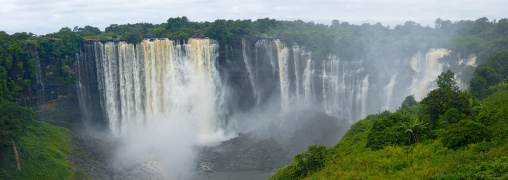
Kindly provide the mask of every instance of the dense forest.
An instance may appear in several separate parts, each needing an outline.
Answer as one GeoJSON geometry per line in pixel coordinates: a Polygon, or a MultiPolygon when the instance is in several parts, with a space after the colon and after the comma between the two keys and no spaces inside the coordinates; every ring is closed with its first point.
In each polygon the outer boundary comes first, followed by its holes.
{"type": "Polygon", "coordinates": [[[103,31],[93,26],[63,28],[56,32],[44,35],[21,32],[10,35],[0,30],[0,168],[0,179],[19,178],[65,178],[82,174],[67,172],[65,154],[70,132],[63,128],[53,127],[34,120],[32,110],[38,107],[31,97],[42,82],[57,81],[69,85],[75,78],[72,71],[75,65],[75,56],[86,41],[125,41],[136,44],[147,38],[166,38],[183,41],[192,38],[212,38],[225,45],[241,38],[254,37],[277,38],[289,45],[295,44],[302,45],[311,50],[313,59],[322,61],[332,54],[345,59],[360,60],[368,66],[389,68],[389,65],[383,64],[372,58],[382,56],[388,59],[397,56],[410,56],[418,51],[424,51],[430,48],[448,48],[451,52],[441,60],[451,69],[439,77],[438,84],[440,88],[432,91],[420,103],[409,95],[396,112],[382,112],[372,115],[356,123],[336,146],[328,148],[316,145],[310,146],[308,151],[298,155],[290,165],[279,170],[273,178],[277,179],[312,178],[345,178],[379,176],[407,178],[421,177],[438,179],[507,177],[508,125],[507,103],[508,49],[508,19],[492,20],[485,18],[452,22],[448,20],[436,19],[434,27],[425,27],[412,21],[393,27],[384,26],[380,23],[356,25],[335,20],[329,25],[300,21],[281,21],[267,18],[255,20],[217,20],[213,22],[192,22],[184,16],[169,19],[161,24],[140,23],[119,25],[112,24],[103,31]],[[460,56],[476,54],[478,68],[470,67],[470,74],[461,74],[471,79],[470,90],[459,90],[454,83],[454,72],[458,71],[460,56]],[[22,174],[14,172],[18,154],[26,159],[27,168],[34,173],[22,174]],[[58,171],[36,168],[37,163],[57,163],[58,171]],[[51,79],[37,79],[37,73],[52,74],[51,79]],[[22,147],[23,151],[16,153],[15,146],[22,147]],[[46,152],[36,148],[51,150],[46,152]]]}

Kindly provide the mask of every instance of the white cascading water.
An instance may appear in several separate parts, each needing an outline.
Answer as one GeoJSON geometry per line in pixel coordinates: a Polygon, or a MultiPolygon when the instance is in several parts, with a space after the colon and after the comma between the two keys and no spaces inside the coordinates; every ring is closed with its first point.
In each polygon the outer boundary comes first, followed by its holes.
{"type": "Polygon", "coordinates": [[[298,103],[302,103],[302,96],[301,92],[302,88],[301,86],[301,82],[300,62],[300,49],[298,45],[296,44],[292,46],[293,56],[294,67],[295,83],[295,91],[296,99],[298,103]]]}
{"type": "MultiPolygon", "coordinates": [[[[224,93],[221,81],[215,66],[215,61],[218,55],[217,49],[218,45],[215,41],[207,39],[189,39],[187,44],[179,44],[172,40],[162,39],[153,41],[145,40],[136,46],[122,42],[116,43],[110,42],[103,44],[99,42],[95,42],[99,87],[103,98],[102,105],[105,110],[111,133],[120,136],[127,133],[131,127],[146,126],[153,121],[159,120],[161,116],[174,113],[184,113],[189,114],[188,120],[194,124],[203,137],[216,132],[220,126],[224,108],[224,93]]],[[[165,119],[165,121],[172,121],[172,119],[165,119]]]]}
{"type": "Polygon", "coordinates": [[[276,87],[278,91],[277,95],[280,100],[281,108],[285,109],[290,105],[292,100],[296,100],[299,104],[303,104],[312,101],[315,94],[313,94],[313,81],[315,74],[314,66],[311,59],[311,53],[304,50],[295,44],[290,49],[283,43],[276,39],[261,39],[255,42],[254,50],[252,54],[256,63],[254,67],[251,60],[248,56],[250,49],[247,39],[242,39],[243,59],[245,63],[251,86],[255,88],[253,91],[257,96],[258,103],[261,96],[270,96],[276,87]],[[271,83],[276,83],[273,87],[271,83]]]}
{"type": "Polygon", "coordinates": [[[127,168],[138,164],[142,164],[141,168],[154,173],[150,176],[158,177],[162,179],[187,177],[192,168],[196,156],[195,147],[219,142],[231,138],[225,135],[221,128],[227,112],[225,106],[225,90],[215,64],[218,57],[218,43],[210,39],[189,39],[187,43],[181,43],[166,39],[156,40],[145,40],[136,45],[121,42],[93,43],[93,50],[96,63],[98,88],[101,98],[100,102],[109,126],[111,134],[122,139],[122,144],[117,150],[114,165],[119,168],[127,168]]]}
{"type": "MultiPolygon", "coordinates": [[[[458,64],[461,66],[466,66],[477,67],[476,60],[477,60],[477,56],[474,54],[470,54],[466,59],[462,59],[459,55],[459,60],[458,64]]],[[[459,89],[464,90],[469,89],[469,82],[468,80],[464,80],[458,77],[457,78],[458,74],[455,74],[456,82],[457,80],[457,87],[458,85],[459,89]]]]}
{"type": "MultiPolygon", "coordinates": [[[[272,56],[277,52],[276,48],[276,44],[275,46],[277,40],[262,39],[258,41],[257,41],[255,45],[256,49],[256,55],[258,56],[261,52],[265,52],[266,55],[265,58],[269,58],[268,59],[272,68],[272,73],[275,74],[276,74],[278,68],[276,59],[277,57],[272,56]]],[[[260,58],[256,57],[257,61],[259,61],[259,59],[260,58]]]]}
{"type": "Polygon", "coordinates": [[[437,88],[434,82],[443,70],[443,64],[439,62],[439,58],[443,57],[449,53],[449,50],[443,49],[431,49],[422,57],[422,53],[418,53],[413,56],[410,61],[411,68],[418,74],[414,77],[411,85],[409,88],[409,94],[414,94],[416,100],[419,101],[426,96],[428,92],[429,92],[433,89],[437,88]]]}
{"type": "Polygon", "coordinates": [[[37,50],[35,50],[36,60],[36,66],[37,70],[36,75],[36,83],[38,87],[37,90],[37,97],[39,97],[38,102],[40,105],[41,101],[45,101],[45,89],[44,84],[42,80],[42,72],[41,68],[40,59],[37,50]]]}
{"type": "MultiPolygon", "coordinates": [[[[342,113],[342,109],[337,109],[339,101],[340,97],[338,92],[342,91],[339,83],[339,79],[343,78],[342,74],[338,74],[340,61],[337,59],[333,59],[328,62],[323,64],[322,76],[323,104],[324,109],[327,114],[332,115],[339,115],[342,113]]],[[[342,100],[346,102],[346,99],[342,100]]]]}
{"type": "MultiPolygon", "coordinates": [[[[316,70],[315,64],[311,57],[311,53],[296,44],[289,48],[279,40],[261,39],[255,43],[255,49],[254,53],[256,61],[265,64],[258,67],[250,67],[246,51],[248,51],[246,40],[243,38],[242,42],[244,53],[244,60],[249,77],[256,72],[265,72],[265,67],[270,67],[273,73],[272,79],[259,79],[259,82],[278,80],[277,84],[273,88],[278,88],[279,91],[281,108],[286,109],[291,105],[305,105],[303,106],[315,105],[322,108],[328,115],[345,119],[353,122],[357,120],[367,113],[367,107],[365,104],[369,85],[368,78],[361,66],[361,61],[341,61],[335,56],[331,56],[326,60],[322,61],[319,67],[322,70],[316,70]],[[318,78],[321,82],[315,82],[318,78]],[[322,87],[315,87],[319,84],[322,87]],[[318,92],[316,88],[320,89],[318,92]]],[[[259,92],[258,96],[263,96],[261,92],[270,93],[273,89],[266,91],[261,90],[268,84],[260,85],[253,92],[259,92]]],[[[258,77],[248,79],[252,81],[257,81],[256,78],[261,78],[262,74],[258,77]]],[[[253,82],[249,82],[253,87],[253,82]]],[[[266,74],[264,78],[268,78],[266,74]]]]}
{"type": "Polygon", "coordinates": [[[289,55],[289,50],[286,46],[286,45],[282,43],[278,40],[276,40],[275,43],[277,48],[278,62],[279,80],[280,84],[281,98],[281,105],[283,109],[287,108],[289,104],[289,86],[290,84],[288,71],[289,55]]]}
{"type": "Polygon", "coordinates": [[[253,92],[254,97],[256,100],[256,104],[258,104],[260,100],[259,98],[258,91],[256,84],[257,83],[253,69],[252,63],[250,58],[247,54],[248,48],[250,48],[249,42],[245,39],[242,39],[242,47],[243,59],[246,66],[247,72],[248,73],[253,92]]]}
{"type": "Polygon", "coordinates": [[[313,101],[314,92],[313,89],[313,78],[315,74],[313,73],[315,73],[314,69],[312,65],[311,53],[303,52],[302,53],[302,54],[305,58],[306,56],[306,65],[303,74],[303,81],[302,83],[303,85],[304,101],[305,99],[304,103],[309,103],[313,101]]]}
{"type": "MultiPolygon", "coordinates": [[[[86,126],[90,119],[90,113],[91,115],[90,109],[87,104],[88,99],[87,95],[89,95],[89,94],[81,81],[82,77],[82,73],[81,71],[82,69],[80,61],[81,56],[79,55],[76,56],[77,72],[78,79],[76,82],[76,88],[78,92],[77,94],[78,96],[80,108],[83,113],[82,114],[82,120],[83,118],[86,123],[85,124],[86,126]]],[[[80,52],[80,54],[83,54],[83,52],[80,52]]]]}
{"type": "MultiPolygon", "coordinates": [[[[145,126],[165,115],[177,112],[189,113],[188,121],[192,122],[202,137],[217,132],[220,128],[225,115],[224,89],[220,78],[215,66],[215,61],[218,55],[216,42],[208,39],[190,39],[187,44],[180,44],[170,40],[158,40],[152,41],[146,40],[136,46],[121,42],[95,43],[98,74],[99,88],[103,98],[101,102],[106,114],[112,134],[119,135],[127,133],[130,127],[145,126]]],[[[342,61],[332,55],[321,63],[322,69],[318,76],[309,52],[302,51],[299,46],[295,45],[290,49],[284,44],[278,40],[261,39],[255,43],[256,63],[260,53],[267,53],[260,58],[265,58],[278,78],[278,87],[280,91],[280,101],[282,109],[288,108],[293,94],[298,102],[308,102],[318,95],[314,90],[314,78],[320,78],[321,88],[321,105],[326,113],[332,116],[344,118],[352,122],[364,117],[368,114],[367,100],[369,84],[369,75],[363,73],[363,69],[360,61],[342,61]],[[290,61],[294,66],[294,83],[289,73],[290,61]]],[[[444,49],[431,49],[425,56],[418,54],[411,59],[411,66],[417,74],[414,78],[409,91],[419,101],[434,87],[430,87],[442,70],[442,64],[437,60],[449,52],[444,49]]],[[[252,88],[255,96],[260,97],[256,74],[259,70],[255,69],[248,54],[248,44],[247,40],[242,40],[243,49],[243,58],[252,88]]],[[[388,84],[384,86],[385,99],[391,99],[397,76],[393,74],[388,84]]],[[[391,109],[392,101],[387,102],[380,108],[391,109]]]]}
{"type": "Polygon", "coordinates": [[[351,123],[352,123],[362,118],[367,111],[365,103],[367,98],[369,82],[368,79],[368,75],[363,75],[363,69],[360,61],[342,61],[338,58],[334,56],[330,56],[326,62],[323,62],[322,77],[321,75],[322,83],[323,106],[325,112],[329,115],[346,119],[351,123]]]}
{"type": "MultiPolygon", "coordinates": [[[[360,118],[363,118],[367,116],[367,107],[366,109],[367,102],[367,98],[369,87],[369,75],[367,74],[363,80],[362,83],[361,89],[361,93],[359,93],[358,98],[361,102],[361,114],[360,118]]],[[[354,119],[353,120],[354,122],[354,119]]]]}
{"type": "Polygon", "coordinates": [[[393,89],[396,81],[395,82],[396,76],[399,74],[395,73],[393,73],[391,78],[389,82],[385,87],[384,85],[384,92],[386,96],[385,100],[385,104],[383,108],[385,110],[391,110],[391,105],[393,93],[393,89]]]}
{"type": "Polygon", "coordinates": [[[295,79],[294,79],[296,102],[299,104],[308,104],[313,102],[315,94],[313,92],[313,79],[315,75],[311,57],[311,53],[306,51],[298,45],[293,45],[292,51],[293,55],[294,71],[294,75],[295,79]]]}
{"type": "MultiPolygon", "coordinates": [[[[431,49],[426,53],[416,53],[409,61],[411,68],[415,71],[411,84],[398,84],[397,73],[391,75],[389,80],[385,80],[386,84],[380,85],[375,82],[371,82],[376,86],[382,87],[381,93],[369,92],[369,73],[365,72],[361,60],[343,60],[331,55],[326,59],[314,64],[311,58],[311,54],[298,45],[293,45],[291,49],[278,40],[268,39],[260,39],[255,42],[254,56],[257,63],[266,63],[262,65],[253,67],[247,54],[249,50],[247,40],[242,40],[244,60],[251,84],[258,97],[264,96],[275,88],[279,90],[282,109],[286,109],[289,105],[307,105],[312,104],[322,108],[328,115],[348,120],[351,124],[369,114],[381,110],[395,110],[405,96],[413,94],[419,102],[428,92],[437,87],[435,82],[438,76],[443,70],[443,64],[439,62],[440,58],[449,53],[447,49],[431,49]],[[274,76],[261,75],[253,76],[262,71],[270,66],[274,76]],[[257,84],[268,81],[278,80],[277,85],[264,90],[267,83],[257,84]],[[368,101],[383,102],[378,105],[374,103],[368,104],[368,101]],[[408,91],[396,89],[403,86],[408,91]],[[395,92],[404,94],[399,94],[395,97],[395,92]],[[375,96],[368,97],[370,93],[375,96]]],[[[473,64],[472,60],[468,60],[467,64],[473,64]]]]}

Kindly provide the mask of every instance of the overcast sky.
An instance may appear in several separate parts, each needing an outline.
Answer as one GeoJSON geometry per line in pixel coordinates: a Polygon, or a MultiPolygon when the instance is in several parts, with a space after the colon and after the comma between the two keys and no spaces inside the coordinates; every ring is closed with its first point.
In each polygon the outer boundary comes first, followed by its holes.
{"type": "Polygon", "coordinates": [[[213,21],[217,19],[250,19],[254,20],[266,17],[279,20],[296,20],[311,21],[329,25],[334,18],[342,22],[348,22],[352,24],[375,23],[379,22],[384,25],[392,27],[410,20],[425,25],[433,26],[437,18],[454,21],[463,20],[475,20],[482,17],[486,17],[490,20],[508,18],[508,0],[289,0],[250,0],[246,1],[234,0],[218,0],[214,1],[196,0],[148,0],[144,1],[134,0],[0,0],[0,31],[5,31],[10,34],[17,32],[30,32],[40,35],[55,32],[64,27],[70,27],[90,25],[102,29],[112,24],[120,24],[146,22],[156,24],[164,23],[170,17],[186,16],[192,21],[213,21]]]}

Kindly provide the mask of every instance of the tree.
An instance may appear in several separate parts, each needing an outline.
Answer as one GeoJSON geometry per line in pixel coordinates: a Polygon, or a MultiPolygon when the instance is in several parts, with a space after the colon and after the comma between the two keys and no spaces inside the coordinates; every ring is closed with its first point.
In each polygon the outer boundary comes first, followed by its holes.
{"type": "Polygon", "coordinates": [[[409,95],[409,97],[408,95],[402,103],[402,106],[412,106],[417,105],[417,101],[415,100],[414,95],[409,95]]]}
{"type": "Polygon", "coordinates": [[[80,28],[77,26],[73,29],[74,32],[79,34],[84,37],[85,36],[96,36],[100,34],[101,32],[99,28],[87,25],[86,27],[80,28]]]}
{"type": "Polygon", "coordinates": [[[406,160],[408,160],[408,158],[409,154],[413,152],[413,147],[411,146],[404,146],[403,151],[402,149],[403,153],[407,154],[406,155],[406,160]]]}
{"type": "Polygon", "coordinates": [[[442,142],[444,146],[449,148],[456,149],[463,146],[473,143],[477,143],[485,140],[489,140],[487,128],[483,124],[469,120],[461,120],[459,123],[451,124],[443,134],[442,138],[442,142]]]}
{"type": "Polygon", "coordinates": [[[474,77],[471,79],[470,86],[471,94],[475,97],[482,99],[493,93],[488,90],[488,87],[496,84],[501,81],[502,78],[500,74],[496,73],[494,69],[492,67],[486,66],[481,66],[477,68],[476,68],[474,73],[474,77]]]}
{"type": "Polygon", "coordinates": [[[456,91],[458,88],[456,85],[455,77],[454,77],[455,75],[449,68],[446,72],[442,72],[438,77],[437,83],[440,89],[441,88],[449,88],[456,91]]]}
{"type": "Polygon", "coordinates": [[[410,121],[408,122],[403,122],[401,126],[401,127],[406,131],[404,132],[409,134],[409,140],[410,144],[415,143],[417,143],[419,140],[418,135],[421,130],[425,128],[426,128],[427,123],[422,123],[424,122],[419,121],[417,117],[412,117],[410,121]]]}
{"type": "Polygon", "coordinates": [[[408,121],[406,116],[404,116],[397,112],[395,112],[384,118],[375,120],[373,124],[370,132],[368,135],[367,140],[366,147],[370,148],[374,150],[381,149],[386,146],[393,145],[408,145],[410,144],[405,137],[406,131],[401,126],[403,122],[407,122],[408,121]]]}
{"type": "MultiPolygon", "coordinates": [[[[12,147],[15,158],[16,159],[17,169],[20,170],[20,163],[17,151],[13,139],[15,139],[20,135],[21,135],[23,131],[26,127],[33,119],[33,113],[27,108],[19,106],[14,103],[8,101],[0,103],[0,146],[7,146],[11,145],[12,147]]],[[[1,159],[3,165],[8,159],[1,159]]],[[[0,148],[1,151],[9,151],[3,148],[0,148]]],[[[2,155],[6,152],[1,152],[2,155]]]]}
{"type": "Polygon", "coordinates": [[[124,34],[124,39],[125,39],[127,43],[136,44],[140,43],[142,40],[142,38],[140,34],[132,32],[128,32],[124,34]]]}
{"type": "Polygon", "coordinates": [[[428,94],[428,96],[421,100],[421,104],[423,105],[423,109],[424,113],[429,115],[431,120],[429,124],[432,127],[429,127],[433,129],[437,128],[438,124],[439,117],[447,111],[452,108],[456,108],[461,114],[465,114],[466,116],[471,114],[471,109],[469,105],[469,99],[464,93],[447,88],[443,89],[444,88],[440,88],[432,91],[428,94]]]}
{"type": "Polygon", "coordinates": [[[498,52],[494,54],[488,58],[486,63],[481,65],[475,69],[473,78],[471,79],[470,84],[471,93],[473,96],[481,99],[486,97],[492,94],[496,91],[488,88],[488,87],[497,85],[500,81],[501,83],[505,77],[508,76],[508,51],[504,50],[498,52]]]}

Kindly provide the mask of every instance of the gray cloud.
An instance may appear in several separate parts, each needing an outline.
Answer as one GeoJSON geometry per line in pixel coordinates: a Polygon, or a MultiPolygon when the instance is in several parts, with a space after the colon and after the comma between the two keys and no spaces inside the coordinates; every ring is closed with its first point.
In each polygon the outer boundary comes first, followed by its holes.
{"type": "Polygon", "coordinates": [[[313,21],[317,23],[330,24],[333,19],[354,24],[373,23],[379,22],[384,25],[395,26],[409,20],[425,25],[433,26],[435,19],[440,18],[453,21],[462,20],[474,20],[484,16],[491,20],[505,18],[508,11],[508,1],[502,0],[452,0],[448,1],[438,0],[418,0],[410,1],[388,0],[320,0],[316,1],[306,0],[281,1],[267,0],[253,0],[241,2],[234,0],[209,1],[201,0],[175,1],[149,0],[145,1],[131,0],[49,0],[45,1],[35,0],[1,0],[0,15],[0,29],[10,34],[17,32],[32,32],[36,34],[44,34],[58,31],[61,27],[69,27],[91,25],[103,29],[111,24],[120,24],[144,22],[157,24],[165,22],[169,17],[186,16],[192,21],[213,21],[217,19],[255,19],[268,17],[280,20],[296,20],[313,21]]]}

